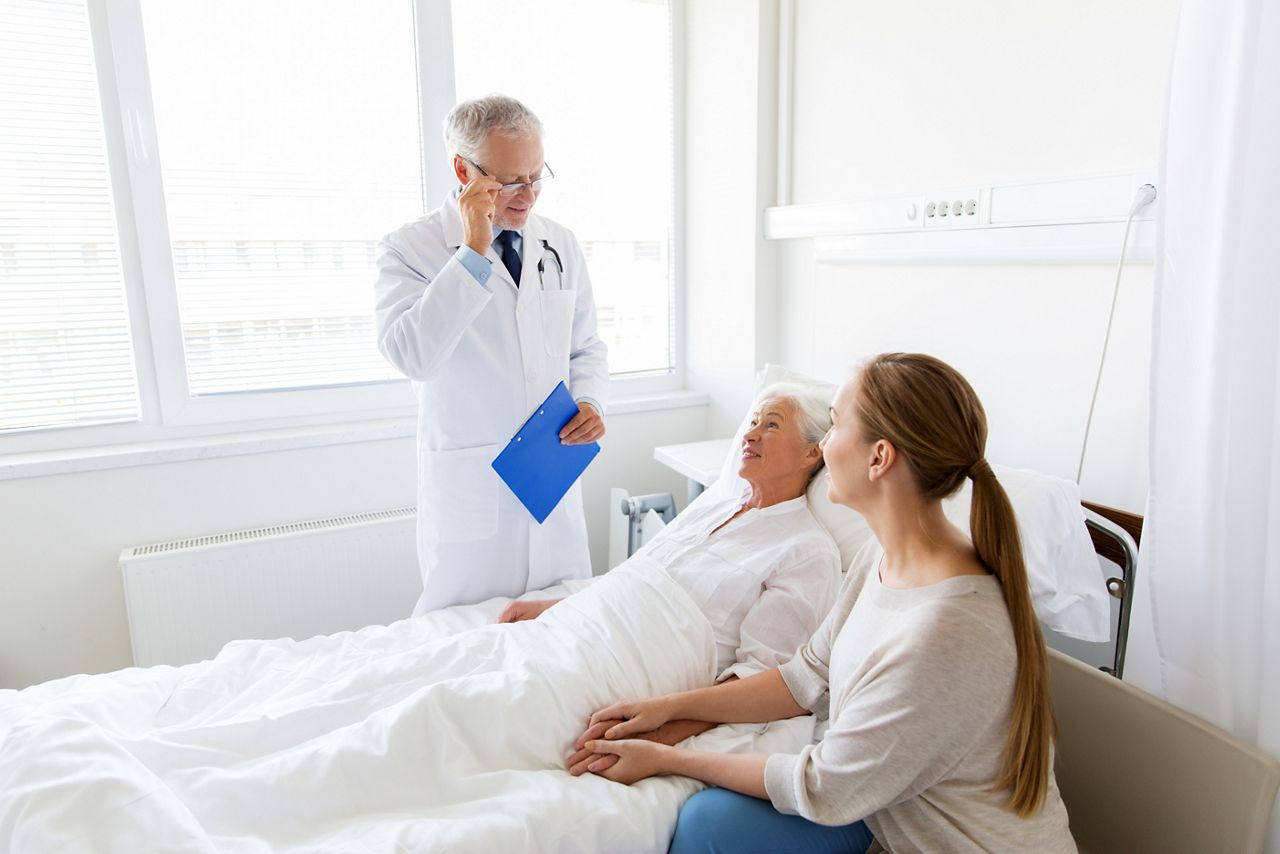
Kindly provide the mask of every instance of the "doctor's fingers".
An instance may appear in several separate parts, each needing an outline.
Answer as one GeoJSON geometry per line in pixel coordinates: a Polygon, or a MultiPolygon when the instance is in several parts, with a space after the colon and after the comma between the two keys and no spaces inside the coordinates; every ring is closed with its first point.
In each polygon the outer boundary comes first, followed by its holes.
{"type": "Polygon", "coordinates": [[[491,202],[502,184],[490,176],[479,176],[464,186],[463,190],[459,196],[459,201],[475,199],[479,197],[487,197],[491,202]]]}
{"type": "Polygon", "coordinates": [[[567,444],[579,444],[593,441],[604,435],[603,420],[596,416],[585,421],[566,435],[562,441],[567,444]]]}
{"type": "Polygon", "coordinates": [[[576,431],[581,428],[583,424],[587,422],[590,417],[588,410],[584,409],[580,409],[578,413],[571,418],[560,431],[558,435],[562,440],[566,439],[576,431]]]}
{"type": "Polygon", "coordinates": [[[581,444],[593,441],[604,435],[603,419],[599,415],[584,412],[577,416],[561,431],[561,439],[563,444],[581,444]]]}

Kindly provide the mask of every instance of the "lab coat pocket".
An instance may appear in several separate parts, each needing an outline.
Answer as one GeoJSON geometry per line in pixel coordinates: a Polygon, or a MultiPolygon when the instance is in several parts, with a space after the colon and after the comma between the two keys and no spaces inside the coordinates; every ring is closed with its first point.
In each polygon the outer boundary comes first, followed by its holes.
{"type": "Polygon", "coordinates": [[[469,448],[439,451],[424,451],[422,455],[422,485],[420,507],[423,525],[434,529],[440,542],[463,542],[487,539],[496,533],[498,522],[499,478],[491,466],[492,461],[501,451],[502,445],[493,444],[469,448]]]}
{"type": "Polygon", "coordinates": [[[574,312],[576,304],[576,290],[545,291],[541,295],[541,304],[544,342],[547,355],[554,361],[563,361],[566,366],[571,351],[572,341],[574,312]]]}

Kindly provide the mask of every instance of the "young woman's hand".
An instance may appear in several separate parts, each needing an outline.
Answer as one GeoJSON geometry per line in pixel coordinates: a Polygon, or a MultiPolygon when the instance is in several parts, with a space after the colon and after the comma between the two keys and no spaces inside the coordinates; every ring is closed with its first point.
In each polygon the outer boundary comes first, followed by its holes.
{"type": "Polygon", "coordinates": [[[649,699],[617,702],[593,713],[587,723],[589,728],[605,721],[617,721],[605,730],[602,737],[609,740],[618,739],[654,731],[677,716],[673,701],[668,696],[649,699]]]}
{"type": "Polygon", "coordinates": [[[627,739],[615,741],[596,739],[586,743],[585,748],[601,756],[589,764],[586,770],[613,781],[629,785],[646,778],[670,770],[670,759],[676,754],[676,749],[650,741],[639,739],[627,739]]]}
{"type": "Polygon", "coordinates": [[[603,770],[618,761],[616,755],[596,753],[586,748],[587,742],[601,738],[608,729],[622,721],[610,719],[601,721],[590,726],[575,742],[575,752],[566,759],[566,767],[572,776],[579,776],[588,771],[590,766],[598,760],[603,760],[607,759],[607,763],[600,765],[598,770],[603,770]]]}

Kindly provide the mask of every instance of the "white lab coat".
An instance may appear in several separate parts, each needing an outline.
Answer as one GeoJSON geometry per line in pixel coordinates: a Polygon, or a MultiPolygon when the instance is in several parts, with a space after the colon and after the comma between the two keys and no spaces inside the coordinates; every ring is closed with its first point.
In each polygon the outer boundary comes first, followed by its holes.
{"type": "Polygon", "coordinates": [[[486,290],[454,256],[464,237],[456,200],[451,196],[438,209],[386,236],[378,245],[375,292],[378,341],[382,354],[413,381],[418,400],[418,550],[424,590],[413,614],[543,588],[564,579],[590,577],[591,571],[580,485],[576,484],[542,525],[537,524],[489,465],[538,404],[563,380],[575,399],[588,397],[606,406],[608,382],[607,347],[597,334],[596,312],[584,255],[570,230],[532,213],[523,231],[521,287],[517,288],[492,246],[485,255],[493,264],[486,290]],[[565,269],[562,283],[552,254],[544,249],[544,240],[559,253],[565,269]],[[537,270],[545,252],[545,290],[537,270]]]}

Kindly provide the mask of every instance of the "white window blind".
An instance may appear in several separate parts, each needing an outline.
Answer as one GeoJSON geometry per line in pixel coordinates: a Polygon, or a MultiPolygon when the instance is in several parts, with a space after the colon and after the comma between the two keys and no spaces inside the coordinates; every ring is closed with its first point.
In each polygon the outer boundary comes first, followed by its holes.
{"type": "Polygon", "coordinates": [[[373,251],[379,236],[424,213],[413,11],[411,0],[329,0],[321,7],[307,0],[228,0],[200,4],[143,0],[142,13],[190,395],[369,383],[401,378],[376,350],[372,307],[373,251]]]}
{"type": "Polygon", "coordinates": [[[92,45],[83,2],[42,0],[0,0],[0,432],[134,420],[138,417],[138,400],[92,45]]]}
{"type": "Polygon", "coordinates": [[[452,11],[457,94],[460,100],[498,91],[520,99],[537,114],[545,126],[544,153],[556,176],[542,193],[535,210],[573,230],[586,254],[598,311],[599,333],[608,345],[612,375],[671,371],[674,366],[674,286],[671,261],[674,175],[671,29],[669,4],[660,0],[547,0],[535,4],[519,0],[453,0],[452,11]],[[494,50],[494,22],[501,22],[502,37],[525,45],[525,49],[494,50]]]}

